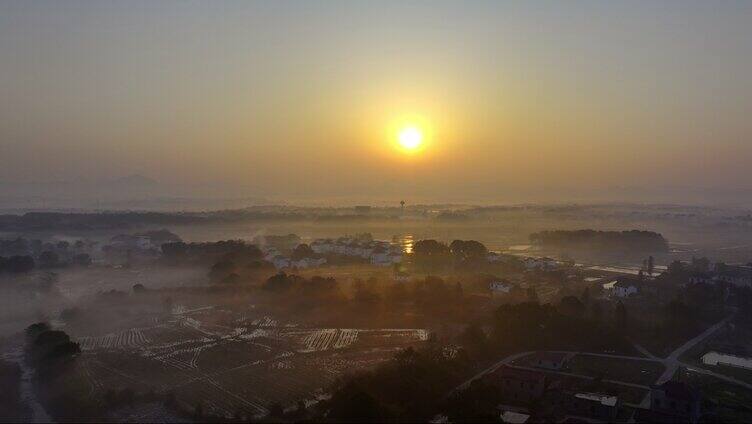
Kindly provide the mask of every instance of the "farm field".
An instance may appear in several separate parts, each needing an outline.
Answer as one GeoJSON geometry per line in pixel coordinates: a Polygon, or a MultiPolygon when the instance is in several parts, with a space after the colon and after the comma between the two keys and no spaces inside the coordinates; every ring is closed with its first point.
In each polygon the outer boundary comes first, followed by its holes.
{"type": "MultiPolygon", "coordinates": [[[[185,411],[192,411],[198,404],[207,413],[221,417],[238,417],[253,418],[265,415],[273,402],[289,407],[300,401],[315,402],[337,378],[355,370],[367,369],[391,358],[399,349],[425,342],[429,337],[426,329],[403,329],[311,328],[299,323],[285,322],[251,308],[240,311],[230,311],[209,306],[189,308],[177,305],[169,315],[154,316],[151,320],[140,317],[136,321],[140,326],[94,335],[74,334],[84,353],[80,357],[80,372],[90,387],[90,396],[99,396],[108,391],[128,387],[140,393],[174,394],[178,405],[185,411]],[[144,326],[149,320],[153,325],[144,326]]],[[[129,417],[149,416],[149,411],[128,412],[129,417]]]]}

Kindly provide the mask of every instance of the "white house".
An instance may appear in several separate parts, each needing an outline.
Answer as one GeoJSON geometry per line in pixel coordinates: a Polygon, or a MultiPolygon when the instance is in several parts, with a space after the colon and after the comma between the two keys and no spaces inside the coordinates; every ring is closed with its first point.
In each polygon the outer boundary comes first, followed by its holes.
{"type": "Polygon", "coordinates": [[[290,259],[285,257],[281,255],[277,255],[272,258],[271,258],[270,262],[274,265],[276,269],[282,269],[289,268],[291,264],[291,263],[290,259]]]}
{"type": "Polygon", "coordinates": [[[506,263],[512,261],[516,257],[511,255],[498,253],[496,252],[488,252],[487,257],[487,261],[493,263],[506,263]]]}
{"type": "Polygon", "coordinates": [[[384,241],[364,240],[362,238],[342,237],[335,240],[329,239],[319,239],[315,240],[310,244],[311,248],[315,253],[322,254],[335,254],[354,257],[358,257],[369,260],[372,264],[382,266],[388,266],[402,261],[402,251],[401,247],[384,241]]]}
{"type": "Polygon", "coordinates": [[[309,268],[323,265],[328,261],[324,258],[320,258],[316,259],[312,258],[305,258],[295,261],[289,261],[290,266],[297,268],[309,268]]]}
{"type": "Polygon", "coordinates": [[[514,287],[512,283],[505,281],[494,281],[489,284],[489,288],[491,292],[492,296],[502,296],[510,293],[514,287]]]}
{"type": "Polygon", "coordinates": [[[410,275],[407,273],[400,271],[394,273],[394,280],[398,282],[408,282],[410,279],[410,275]]]}
{"type": "Polygon", "coordinates": [[[714,280],[709,274],[703,273],[693,273],[689,278],[689,283],[694,284],[698,284],[702,283],[709,284],[713,282],[714,282],[714,280]]]}
{"type": "Polygon", "coordinates": [[[734,355],[721,353],[714,351],[709,351],[701,357],[703,364],[715,366],[721,365],[752,370],[752,358],[747,358],[734,355]]]}
{"type": "Polygon", "coordinates": [[[541,258],[528,257],[523,260],[526,269],[531,270],[551,270],[556,268],[557,264],[554,259],[545,257],[541,258]]]}
{"type": "Polygon", "coordinates": [[[746,286],[752,286],[752,275],[746,272],[736,269],[726,272],[720,273],[716,276],[716,280],[734,285],[739,287],[746,286]]]}
{"type": "Polygon", "coordinates": [[[639,293],[641,286],[641,282],[637,280],[629,278],[620,278],[603,285],[603,289],[608,295],[621,298],[625,298],[639,293]]]}

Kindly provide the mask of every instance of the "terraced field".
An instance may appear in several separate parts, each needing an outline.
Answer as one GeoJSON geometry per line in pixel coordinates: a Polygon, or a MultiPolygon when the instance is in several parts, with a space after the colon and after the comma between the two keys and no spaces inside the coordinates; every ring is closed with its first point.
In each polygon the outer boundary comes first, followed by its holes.
{"type": "Polygon", "coordinates": [[[90,385],[92,396],[100,395],[109,389],[133,388],[138,391],[175,394],[179,403],[189,410],[200,403],[205,412],[224,417],[239,416],[249,418],[264,416],[272,402],[291,405],[300,400],[313,401],[336,379],[346,373],[372,367],[392,357],[398,349],[428,340],[428,331],[421,329],[388,329],[310,328],[294,323],[281,324],[273,317],[263,315],[254,317],[247,310],[235,320],[235,326],[221,325],[216,318],[219,312],[207,307],[190,309],[178,307],[166,319],[154,319],[154,326],[129,329],[102,335],[77,337],[83,349],[80,371],[90,385]]]}

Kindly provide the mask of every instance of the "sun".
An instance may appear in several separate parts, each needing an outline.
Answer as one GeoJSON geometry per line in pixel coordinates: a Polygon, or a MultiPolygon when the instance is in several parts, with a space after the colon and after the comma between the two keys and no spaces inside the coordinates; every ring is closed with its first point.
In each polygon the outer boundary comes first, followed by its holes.
{"type": "Polygon", "coordinates": [[[406,126],[399,131],[398,136],[398,141],[401,146],[408,151],[412,151],[418,149],[421,145],[423,141],[423,135],[419,128],[412,126],[406,126]]]}

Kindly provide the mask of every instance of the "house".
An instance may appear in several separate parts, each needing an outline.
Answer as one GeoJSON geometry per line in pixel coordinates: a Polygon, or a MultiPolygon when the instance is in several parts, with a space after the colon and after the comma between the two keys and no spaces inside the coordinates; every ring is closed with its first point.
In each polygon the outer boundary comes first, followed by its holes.
{"type": "Polygon", "coordinates": [[[545,388],[545,375],[535,371],[511,367],[506,365],[499,368],[485,377],[486,381],[497,386],[505,397],[511,400],[525,402],[529,402],[539,398],[544,394],[545,388]]]}
{"type": "Polygon", "coordinates": [[[603,288],[609,295],[621,298],[625,298],[639,293],[644,283],[639,279],[627,277],[620,277],[615,280],[603,285],[603,288]]]}
{"type": "Polygon", "coordinates": [[[697,272],[691,275],[688,280],[690,284],[709,284],[714,282],[713,277],[709,273],[697,272]]]}
{"type": "Polygon", "coordinates": [[[554,270],[557,266],[556,260],[546,257],[540,258],[526,257],[523,261],[525,268],[529,270],[554,270]]]}
{"type": "Polygon", "coordinates": [[[528,362],[531,366],[549,370],[559,371],[565,367],[566,363],[570,357],[570,355],[565,353],[545,352],[537,352],[530,356],[528,362]]]}
{"type": "Polygon", "coordinates": [[[489,289],[493,297],[507,295],[516,287],[511,283],[505,280],[498,280],[496,281],[492,281],[489,285],[489,289]]]}
{"type": "Polygon", "coordinates": [[[732,266],[728,265],[716,274],[715,280],[718,281],[734,285],[740,287],[747,287],[752,286],[752,269],[747,266],[732,266]]]}
{"type": "Polygon", "coordinates": [[[313,241],[310,246],[313,251],[318,254],[333,254],[351,257],[356,257],[369,260],[370,263],[379,266],[389,266],[402,261],[402,251],[401,247],[389,242],[373,240],[365,237],[360,236],[358,237],[341,237],[335,240],[331,239],[318,239],[313,241]]]}
{"type": "Polygon", "coordinates": [[[530,418],[530,415],[524,413],[512,411],[504,411],[500,413],[500,418],[503,423],[514,424],[523,424],[527,423],[530,418]]]}
{"type": "Polygon", "coordinates": [[[703,364],[714,366],[725,366],[752,370],[752,358],[745,357],[713,351],[709,351],[702,356],[701,360],[703,364]]]}
{"type": "Polygon", "coordinates": [[[491,263],[508,263],[516,259],[516,257],[512,255],[505,254],[494,252],[488,252],[487,257],[487,261],[491,263]]]}
{"type": "Polygon", "coordinates": [[[306,268],[310,268],[320,266],[326,263],[328,261],[324,258],[303,258],[296,261],[289,261],[290,266],[301,269],[306,268]]]}
{"type": "Polygon", "coordinates": [[[275,268],[279,270],[283,269],[288,268],[291,266],[291,260],[281,255],[277,255],[273,257],[268,260],[273,264],[275,268]]]}
{"type": "Polygon", "coordinates": [[[660,385],[651,387],[650,396],[650,410],[662,414],[676,417],[680,420],[686,421],[694,423],[698,422],[701,415],[701,395],[697,390],[685,383],[677,381],[669,381],[660,385]]]}
{"type": "Polygon", "coordinates": [[[134,235],[123,234],[112,237],[110,241],[112,247],[120,249],[149,250],[157,247],[152,244],[150,237],[143,235],[134,235]]]}
{"type": "Polygon", "coordinates": [[[398,271],[394,273],[394,280],[398,282],[408,282],[410,279],[410,274],[407,273],[402,271],[398,271]]]}

